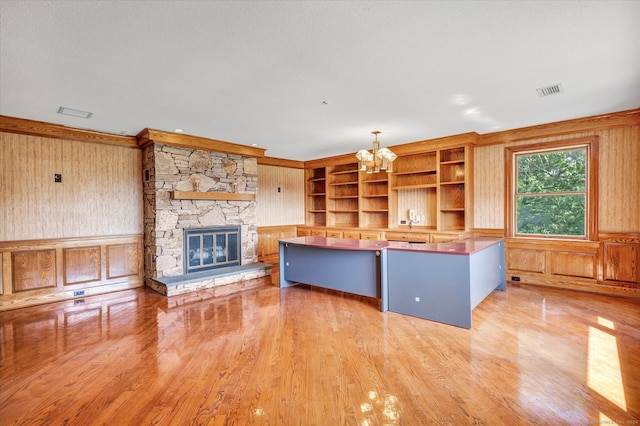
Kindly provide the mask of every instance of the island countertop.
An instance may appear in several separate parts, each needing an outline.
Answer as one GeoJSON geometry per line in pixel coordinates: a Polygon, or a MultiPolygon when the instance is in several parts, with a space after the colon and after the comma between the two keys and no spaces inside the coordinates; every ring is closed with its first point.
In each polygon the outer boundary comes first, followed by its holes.
{"type": "Polygon", "coordinates": [[[380,250],[385,248],[394,243],[388,241],[349,239],[308,236],[304,236],[278,240],[282,243],[312,247],[348,250],[380,250]]]}
{"type": "Polygon", "coordinates": [[[504,240],[500,238],[492,238],[485,237],[481,238],[471,238],[442,243],[412,243],[408,242],[390,243],[386,248],[390,250],[398,250],[420,252],[436,253],[460,255],[470,255],[493,245],[498,244],[504,240]]]}
{"type": "Polygon", "coordinates": [[[421,252],[466,255],[470,255],[492,245],[497,244],[503,240],[499,238],[473,238],[443,243],[416,243],[375,240],[362,240],[308,236],[283,239],[279,242],[304,246],[324,248],[328,248],[348,250],[380,250],[384,249],[421,252]]]}

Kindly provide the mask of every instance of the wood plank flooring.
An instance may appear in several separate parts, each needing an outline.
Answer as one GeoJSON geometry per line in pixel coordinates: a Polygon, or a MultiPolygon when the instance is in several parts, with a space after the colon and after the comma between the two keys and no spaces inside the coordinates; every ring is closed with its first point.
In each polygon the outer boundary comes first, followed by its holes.
{"type": "Polygon", "coordinates": [[[538,287],[510,286],[506,292],[495,291],[473,311],[473,328],[468,330],[393,313],[382,313],[361,298],[303,286],[281,289],[268,285],[225,297],[211,297],[206,291],[184,297],[167,299],[144,288],[0,313],[0,425],[89,425],[98,424],[121,425],[369,425],[484,424],[639,424],[640,412],[640,301],[538,287]]]}

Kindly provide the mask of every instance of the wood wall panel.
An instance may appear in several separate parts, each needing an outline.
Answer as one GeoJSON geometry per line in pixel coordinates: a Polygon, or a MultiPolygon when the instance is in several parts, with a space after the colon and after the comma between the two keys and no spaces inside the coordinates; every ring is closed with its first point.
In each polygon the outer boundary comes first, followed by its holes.
{"type": "Polygon", "coordinates": [[[49,250],[39,250],[13,253],[12,257],[13,285],[13,292],[19,292],[56,286],[56,259],[55,250],[51,249],[49,250]]]}
{"type": "Polygon", "coordinates": [[[279,248],[279,239],[297,237],[297,228],[294,224],[293,226],[280,226],[258,227],[258,260],[260,261],[273,262],[275,258],[277,260],[279,248]]]}
{"type": "Polygon", "coordinates": [[[107,259],[107,279],[136,275],[137,275],[140,268],[139,262],[141,258],[139,248],[137,244],[134,243],[130,244],[126,244],[110,245],[106,247],[107,259]]]}
{"type": "Polygon", "coordinates": [[[541,250],[523,248],[523,249],[512,248],[512,249],[507,250],[507,258],[508,268],[516,270],[540,273],[545,273],[545,251],[541,250]]]}
{"type": "Polygon", "coordinates": [[[12,241],[0,241],[0,258],[2,258],[2,270],[0,285],[3,289],[0,299],[0,311],[90,295],[99,294],[143,286],[142,241],[142,234],[42,240],[12,241]]]}
{"type": "Polygon", "coordinates": [[[504,228],[505,206],[504,145],[489,145],[491,146],[476,147],[474,151],[475,160],[474,169],[474,226],[477,228],[504,228]]]}
{"type": "Polygon", "coordinates": [[[304,170],[302,169],[258,164],[258,190],[256,198],[257,206],[257,226],[272,226],[298,224],[304,224],[305,220],[304,193],[304,170]]]}
{"type": "Polygon", "coordinates": [[[417,215],[425,215],[425,223],[420,223],[413,226],[419,227],[424,226],[435,228],[437,225],[437,216],[438,212],[437,205],[437,195],[435,187],[427,189],[409,189],[397,191],[397,218],[390,218],[389,226],[394,228],[400,225],[402,220],[406,220],[406,226],[409,222],[408,209],[415,209],[417,215]]]}
{"type": "Polygon", "coordinates": [[[0,241],[9,241],[77,237],[91,235],[111,235],[141,233],[143,229],[142,206],[141,151],[126,147],[0,132],[0,218],[0,241]],[[54,174],[62,174],[62,183],[54,183],[54,174]]]}
{"type": "Polygon", "coordinates": [[[67,248],[62,250],[63,256],[63,266],[64,276],[63,281],[64,285],[69,285],[101,280],[101,251],[100,246],[91,246],[89,247],[67,248]]]}
{"type": "Polygon", "coordinates": [[[615,281],[619,281],[633,283],[640,283],[640,274],[638,262],[640,261],[640,244],[627,243],[605,242],[603,251],[604,263],[604,280],[615,281]]]}
{"type": "Polygon", "coordinates": [[[638,209],[640,205],[640,124],[639,126],[614,129],[600,132],[599,183],[599,232],[640,232],[640,215],[638,209]]]}
{"type": "Polygon", "coordinates": [[[595,279],[597,271],[597,262],[596,255],[591,253],[578,253],[556,252],[550,252],[551,262],[551,274],[575,277],[591,278],[595,279]]]}

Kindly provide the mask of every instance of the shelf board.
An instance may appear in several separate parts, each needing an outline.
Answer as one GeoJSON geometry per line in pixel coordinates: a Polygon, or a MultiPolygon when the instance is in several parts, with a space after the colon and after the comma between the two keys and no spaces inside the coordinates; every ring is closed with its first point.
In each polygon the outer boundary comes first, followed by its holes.
{"type": "Polygon", "coordinates": [[[404,175],[425,174],[434,174],[436,173],[436,169],[425,169],[421,170],[417,170],[404,172],[393,172],[390,174],[398,176],[404,175]]]}
{"type": "Polygon", "coordinates": [[[463,208],[441,208],[440,211],[443,212],[464,212],[465,209],[463,208]]]}
{"type": "Polygon", "coordinates": [[[436,188],[436,184],[418,184],[416,185],[411,185],[395,186],[391,188],[394,190],[415,189],[428,188],[436,188]]]}
{"type": "Polygon", "coordinates": [[[383,183],[388,182],[388,179],[384,178],[386,179],[367,180],[362,180],[362,183],[366,184],[371,183],[383,183]]]}
{"type": "Polygon", "coordinates": [[[352,181],[350,182],[345,182],[335,183],[331,183],[328,185],[333,186],[337,186],[352,185],[356,185],[359,183],[356,181],[352,181]]]}
{"type": "Polygon", "coordinates": [[[358,169],[353,169],[353,170],[335,171],[330,172],[331,175],[337,175],[353,173],[357,173],[358,171],[358,169]]]}
{"type": "Polygon", "coordinates": [[[327,179],[323,177],[321,178],[311,178],[306,181],[310,182],[319,182],[324,181],[327,179]]]}
{"type": "Polygon", "coordinates": [[[358,213],[358,210],[329,210],[329,212],[334,213],[358,213]]]}
{"type": "Polygon", "coordinates": [[[463,184],[466,182],[462,181],[449,181],[447,182],[440,182],[440,185],[450,185],[463,184]]]}
{"type": "Polygon", "coordinates": [[[361,195],[362,198],[377,198],[388,197],[388,194],[371,194],[367,195],[361,195]]]}
{"type": "Polygon", "coordinates": [[[330,199],[357,199],[358,197],[358,195],[351,195],[349,196],[341,196],[327,197],[330,199]]]}
{"type": "Polygon", "coordinates": [[[306,210],[310,213],[326,213],[326,210],[306,210]]]}
{"type": "Polygon", "coordinates": [[[452,160],[450,161],[441,161],[440,164],[443,165],[452,165],[459,164],[463,164],[466,162],[463,160],[452,160]]]}
{"type": "Polygon", "coordinates": [[[308,195],[311,196],[313,197],[316,196],[323,196],[327,194],[323,192],[324,193],[312,193],[308,195]]]}
{"type": "Polygon", "coordinates": [[[388,209],[363,209],[362,211],[366,213],[388,213],[388,209]]]}
{"type": "Polygon", "coordinates": [[[207,200],[216,200],[239,201],[251,201],[255,200],[255,194],[244,193],[242,194],[238,193],[216,192],[206,192],[184,191],[170,191],[170,198],[180,200],[184,199],[207,200]]]}

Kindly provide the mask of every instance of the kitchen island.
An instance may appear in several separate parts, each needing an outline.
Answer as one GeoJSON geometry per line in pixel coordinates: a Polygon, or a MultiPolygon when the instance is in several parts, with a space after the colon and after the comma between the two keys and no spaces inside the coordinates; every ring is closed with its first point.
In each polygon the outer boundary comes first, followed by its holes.
{"type": "Polygon", "coordinates": [[[494,238],[476,238],[436,244],[414,243],[317,237],[298,237],[279,240],[280,288],[302,283],[380,299],[380,308],[383,312],[388,310],[471,329],[471,311],[494,289],[506,290],[504,240],[494,238]]]}

